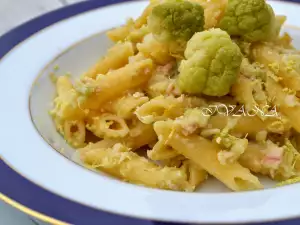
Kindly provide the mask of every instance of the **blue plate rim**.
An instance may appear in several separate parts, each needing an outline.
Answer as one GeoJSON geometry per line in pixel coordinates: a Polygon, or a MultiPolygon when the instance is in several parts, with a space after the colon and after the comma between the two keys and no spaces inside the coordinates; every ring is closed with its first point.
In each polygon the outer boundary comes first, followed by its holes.
{"type": "MultiPolygon", "coordinates": [[[[108,225],[122,224],[135,225],[148,225],[153,224],[149,221],[127,217],[113,214],[95,209],[72,201],[59,196],[44,189],[31,182],[15,171],[2,159],[0,154],[0,177],[4,178],[5,182],[0,182],[0,199],[12,206],[36,218],[48,223],[60,225],[71,224],[89,224],[89,225],[102,223],[108,225]],[[18,188],[22,186],[22,191],[18,188]]],[[[90,0],[71,5],[55,10],[33,19],[11,30],[0,37],[0,60],[18,45],[36,33],[56,23],[83,13],[96,9],[120,3],[129,2],[135,0],[90,0]]]]}

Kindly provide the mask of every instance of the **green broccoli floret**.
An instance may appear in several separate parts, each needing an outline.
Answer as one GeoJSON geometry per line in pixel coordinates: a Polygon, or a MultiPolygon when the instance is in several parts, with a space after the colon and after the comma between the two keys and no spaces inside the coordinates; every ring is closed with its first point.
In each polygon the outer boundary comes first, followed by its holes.
{"type": "Polygon", "coordinates": [[[266,41],[272,39],[279,34],[279,27],[276,21],[275,15],[273,10],[271,6],[267,4],[265,0],[228,0],[228,4],[224,16],[219,23],[218,27],[226,31],[231,35],[236,36],[241,36],[246,40],[251,42],[260,41],[266,41]]]}
{"type": "Polygon", "coordinates": [[[186,60],[183,60],[179,68],[180,73],[177,79],[178,84],[181,91],[191,94],[203,94],[211,96],[223,96],[229,93],[231,86],[236,82],[242,60],[242,54],[238,46],[231,40],[229,35],[226,32],[219,29],[213,29],[197,33],[189,40],[185,53],[186,60]]]}
{"type": "Polygon", "coordinates": [[[180,0],[169,0],[158,5],[154,7],[148,19],[148,26],[150,30],[158,41],[168,44],[172,53],[172,51],[179,52],[183,52],[187,42],[196,32],[203,31],[204,27],[204,10],[200,4],[194,3],[188,1],[180,0]]]}

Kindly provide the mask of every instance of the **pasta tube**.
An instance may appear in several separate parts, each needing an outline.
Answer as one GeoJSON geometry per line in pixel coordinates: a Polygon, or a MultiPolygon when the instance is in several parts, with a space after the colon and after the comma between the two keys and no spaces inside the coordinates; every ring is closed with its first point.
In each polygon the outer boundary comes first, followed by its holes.
{"type": "MultiPolygon", "coordinates": [[[[278,118],[269,118],[264,121],[263,121],[259,118],[256,116],[240,116],[242,117],[237,117],[239,118],[237,123],[233,129],[232,128],[232,133],[239,134],[248,134],[253,136],[262,131],[267,131],[281,134],[287,131],[291,128],[289,123],[283,121],[278,118]]],[[[220,115],[215,115],[217,116],[212,116],[209,121],[208,128],[216,129],[220,129],[220,130],[224,129],[228,122],[228,120],[233,117],[229,117],[220,115]]]]}
{"type": "Polygon", "coordinates": [[[138,122],[130,129],[129,133],[126,137],[122,138],[106,138],[96,143],[91,143],[86,146],[87,147],[81,149],[80,151],[88,151],[93,149],[102,148],[111,148],[114,144],[119,143],[121,143],[132,150],[133,151],[138,149],[144,146],[152,143],[157,141],[157,137],[152,125],[146,125],[140,122],[138,122]]]}
{"type": "Polygon", "coordinates": [[[245,152],[240,158],[239,160],[242,165],[248,168],[252,171],[256,173],[260,173],[268,176],[274,179],[281,180],[285,180],[293,177],[300,174],[300,155],[296,149],[291,145],[289,141],[286,141],[285,145],[280,147],[269,140],[264,143],[249,143],[248,147],[245,152]]]}
{"type": "Polygon", "coordinates": [[[86,134],[85,123],[82,121],[65,121],[64,124],[64,136],[68,143],[73,146],[76,147],[81,147],[85,145],[85,140],[86,134]]]}
{"type": "Polygon", "coordinates": [[[150,124],[160,120],[164,120],[170,118],[175,118],[182,115],[184,112],[184,108],[183,103],[179,100],[171,96],[168,97],[160,96],[153,99],[139,107],[136,109],[135,114],[141,122],[145,123],[146,124],[150,124]]]}
{"type": "Polygon", "coordinates": [[[143,25],[147,24],[147,20],[149,15],[151,14],[152,10],[156,5],[160,3],[160,0],[150,0],[150,4],[146,7],[140,17],[137,18],[135,22],[135,27],[138,28],[142,27],[143,25]]]}
{"type": "Polygon", "coordinates": [[[155,39],[151,33],[147,35],[146,35],[143,40],[142,43],[138,43],[137,46],[138,51],[142,53],[147,57],[153,59],[157,64],[164,65],[168,63],[174,59],[170,55],[168,46],[159,42],[155,39]]]}
{"type": "Polygon", "coordinates": [[[165,160],[173,158],[179,155],[174,149],[169,146],[165,145],[164,140],[159,140],[155,145],[152,150],[147,151],[147,155],[150,159],[155,160],[165,160]]]}
{"type": "Polygon", "coordinates": [[[132,183],[145,185],[150,187],[173,190],[187,191],[191,191],[191,187],[187,180],[187,173],[181,168],[177,168],[161,167],[151,162],[144,158],[139,156],[135,153],[129,151],[124,145],[117,144],[111,149],[95,149],[94,151],[90,151],[86,153],[81,157],[83,161],[93,167],[104,171],[110,174],[130,182],[132,183]]]}
{"type": "Polygon", "coordinates": [[[134,27],[134,21],[131,19],[129,19],[125,25],[120,27],[115,28],[106,32],[106,34],[108,37],[110,39],[115,42],[122,41],[124,41],[126,38],[130,33],[134,27]]]}
{"type": "Polygon", "coordinates": [[[129,57],[134,55],[134,50],[132,44],[129,42],[125,42],[123,43],[119,43],[110,48],[107,53],[106,56],[100,59],[95,66],[90,69],[84,76],[85,77],[93,78],[94,79],[99,74],[105,74],[111,70],[119,69],[120,68],[124,66],[128,63],[128,59],[129,57]]]}
{"type": "Polygon", "coordinates": [[[193,162],[201,168],[205,169],[209,173],[225,184],[229,188],[235,191],[251,190],[255,189],[259,189],[263,188],[262,184],[259,182],[258,178],[250,173],[249,169],[242,167],[239,163],[235,162],[231,164],[227,164],[223,165],[218,161],[217,156],[218,152],[221,150],[218,145],[211,142],[210,141],[199,136],[194,135],[186,137],[177,132],[172,129],[172,121],[168,121],[164,122],[163,121],[155,123],[155,126],[169,126],[169,135],[165,137],[168,141],[166,142],[177,151],[193,162]]]}
{"type": "Polygon", "coordinates": [[[57,78],[56,87],[58,96],[54,99],[54,107],[50,112],[51,115],[62,121],[67,120],[80,120],[84,118],[85,116],[85,111],[80,108],[77,101],[79,96],[75,89],[74,89],[72,84],[70,80],[67,76],[62,76],[57,78]]]}
{"type": "Polygon", "coordinates": [[[193,162],[190,160],[185,161],[185,162],[187,165],[188,172],[189,178],[189,182],[194,188],[195,189],[208,178],[208,174],[205,170],[201,168],[193,162]]]}
{"type": "Polygon", "coordinates": [[[276,106],[279,106],[279,110],[284,114],[286,115],[290,122],[290,123],[294,129],[298,132],[300,132],[300,122],[299,118],[300,112],[300,105],[298,100],[296,97],[285,92],[281,86],[274,79],[270,77],[267,78],[266,88],[268,95],[273,98],[273,100],[276,106]]]}
{"type": "Polygon", "coordinates": [[[106,106],[104,107],[110,111],[110,112],[115,114],[121,118],[126,119],[131,119],[135,116],[134,114],[134,110],[135,112],[136,108],[149,101],[149,98],[142,93],[141,92],[137,92],[132,95],[123,96],[123,97],[111,102],[108,107],[106,106]]]}
{"type": "Polygon", "coordinates": [[[127,125],[125,120],[115,115],[106,113],[107,114],[100,115],[102,116],[92,118],[91,122],[87,124],[87,128],[92,132],[98,137],[103,138],[103,137],[112,138],[120,138],[124,137],[129,133],[129,129],[127,125]]]}
{"type": "Polygon", "coordinates": [[[104,106],[108,102],[116,99],[124,94],[128,90],[140,87],[147,83],[152,74],[152,70],[153,66],[152,60],[148,59],[140,61],[129,64],[122,68],[114,71],[109,72],[106,76],[101,77],[101,78],[94,81],[89,84],[86,84],[86,87],[90,87],[94,90],[87,96],[83,96],[81,107],[87,109],[98,109],[104,106]]]}
{"type": "Polygon", "coordinates": [[[280,55],[276,48],[276,46],[269,46],[266,44],[259,44],[261,45],[256,45],[253,49],[253,55],[256,61],[257,61],[263,64],[267,67],[268,67],[279,76],[282,80],[283,84],[287,87],[295,91],[300,91],[300,76],[299,72],[292,66],[294,60],[290,56],[286,55],[280,55]]]}

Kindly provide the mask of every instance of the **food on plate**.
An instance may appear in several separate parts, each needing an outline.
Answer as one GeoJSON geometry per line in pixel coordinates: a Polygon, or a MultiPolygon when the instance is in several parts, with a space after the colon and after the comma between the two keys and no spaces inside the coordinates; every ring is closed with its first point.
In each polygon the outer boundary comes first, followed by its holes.
{"type": "Polygon", "coordinates": [[[187,41],[197,32],[203,31],[204,23],[204,10],[201,5],[187,1],[166,1],[156,5],[152,10],[148,18],[148,26],[153,35],[159,42],[163,43],[169,47],[170,52],[180,53],[184,50],[187,41]]]}
{"type": "Polygon", "coordinates": [[[99,61],[78,79],[73,80],[68,76],[61,76],[56,79],[57,95],[53,101],[53,107],[50,112],[57,130],[64,138],[79,154],[83,163],[89,168],[105,172],[124,181],[154,188],[192,192],[199,188],[211,175],[234,191],[258,190],[263,188],[257,175],[261,174],[267,176],[282,185],[298,182],[300,175],[300,77],[300,53],[292,46],[292,39],[287,33],[281,34],[281,28],[286,18],[281,15],[276,15],[270,5],[263,0],[152,0],[138,19],[128,19],[125,25],[108,31],[107,36],[115,43],[99,61]]]}
{"type": "Polygon", "coordinates": [[[219,29],[209,29],[211,30],[195,33],[186,46],[185,55],[186,60],[182,60],[179,68],[178,85],[183,92],[189,94],[200,94],[202,93],[209,96],[223,96],[229,93],[231,86],[236,82],[242,60],[242,54],[238,46],[234,43],[226,32],[219,29]]]}

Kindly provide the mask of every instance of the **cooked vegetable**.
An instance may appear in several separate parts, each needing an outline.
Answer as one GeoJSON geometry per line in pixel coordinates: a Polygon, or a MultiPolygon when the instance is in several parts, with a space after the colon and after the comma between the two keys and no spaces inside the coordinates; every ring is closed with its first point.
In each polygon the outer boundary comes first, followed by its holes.
{"type": "Polygon", "coordinates": [[[230,35],[243,37],[246,40],[251,42],[260,41],[266,41],[272,39],[278,35],[280,28],[280,23],[277,22],[274,12],[271,6],[267,4],[265,0],[228,0],[228,4],[225,11],[224,17],[220,21],[218,26],[223,30],[227,31],[230,35]]]}
{"type": "Polygon", "coordinates": [[[171,0],[162,3],[154,7],[148,19],[148,25],[150,30],[158,41],[168,44],[171,52],[183,52],[184,49],[187,42],[193,35],[195,33],[203,30],[204,24],[204,11],[201,5],[182,0],[171,0]]]}
{"type": "Polygon", "coordinates": [[[184,92],[191,94],[198,94],[202,93],[211,96],[223,96],[229,93],[231,86],[236,82],[242,60],[242,54],[238,46],[231,40],[229,35],[226,32],[219,29],[210,29],[212,30],[197,33],[191,38],[187,45],[185,52],[185,56],[186,60],[183,60],[179,69],[180,73],[177,81],[181,90],[184,92]]]}

